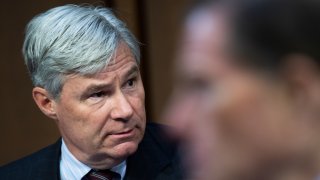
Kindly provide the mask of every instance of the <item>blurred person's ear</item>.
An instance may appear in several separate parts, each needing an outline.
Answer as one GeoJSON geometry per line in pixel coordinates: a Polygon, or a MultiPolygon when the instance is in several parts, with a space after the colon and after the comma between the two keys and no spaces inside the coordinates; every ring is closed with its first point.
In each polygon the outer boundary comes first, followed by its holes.
{"type": "Polygon", "coordinates": [[[57,119],[56,113],[55,110],[55,103],[54,99],[50,96],[49,92],[43,88],[39,87],[34,87],[32,91],[33,98],[40,110],[47,116],[53,119],[57,119]]]}
{"type": "Polygon", "coordinates": [[[284,62],[283,69],[285,79],[288,84],[290,93],[295,100],[299,100],[295,102],[304,103],[300,105],[307,106],[306,108],[310,108],[310,106],[314,106],[312,108],[320,107],[320,71],[319,66],[314,59],[305,55],[297,54],[293,54],[286,57],[284,62]]]}

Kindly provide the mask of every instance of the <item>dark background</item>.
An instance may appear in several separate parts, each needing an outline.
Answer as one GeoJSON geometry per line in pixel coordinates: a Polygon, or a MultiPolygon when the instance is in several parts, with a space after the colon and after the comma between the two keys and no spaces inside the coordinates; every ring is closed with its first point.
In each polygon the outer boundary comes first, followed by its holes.
{"type": "Polygon", "coordinates": [[[183,0],[107,0],[102,1],[92,0],[14,0],[1,2],[0,11],[1,24],[0,29],[0,69],[0,80],[1,84],[0,95],[0,140],[1,144],[0,151],[0,166],[4,164],[29,154],[43,147],[56,141],[60,137],[54,121],[44,116],[36,106],[31,95],[32,85],[22,58],[21,50],[24,36],[24,29],[28,21],[37,14],[56,6],[73,3],[78,4],[88,3],[95,5],[102,5],[113,8],[118,17],[126,22],[129,28],[136,36],[142,44],[142,72],[146,93],[146,106],[148,119],[157,122],[163,122],[161,115],[169,95],[171,87],[172,75],[172,68],[176,43],[179,35],[179,31],[182,14],[188,1],[183,0]]]}

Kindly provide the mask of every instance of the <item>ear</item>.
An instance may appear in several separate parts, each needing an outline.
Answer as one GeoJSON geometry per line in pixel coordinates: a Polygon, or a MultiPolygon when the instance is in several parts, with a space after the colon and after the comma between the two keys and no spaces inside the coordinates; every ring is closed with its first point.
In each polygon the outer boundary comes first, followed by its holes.
{"type": "Polygon", "coordinates": [[[314,105],[320,105],[320,78],[319,73],[320,75],[319,66],[315,60],[305,55],[297,54],[293,54],[286,57],[284,63],[285,61],[284,68],[284,77],[289,86],[290,90],[294,98],[300,98],[297,100],[301,101],[307,105],[311,105],[310,102],[314,105]]]}
{"type": "Polygon", "coordinates": [[[52,97],[50,95],[48,91],[43,88],[39,87],[34,87],[32,92],[33,98],[40,110],[47,116],[53,119],[57,119],[57,117],[55,109],[55,103],[56,103],[52,97]]]}

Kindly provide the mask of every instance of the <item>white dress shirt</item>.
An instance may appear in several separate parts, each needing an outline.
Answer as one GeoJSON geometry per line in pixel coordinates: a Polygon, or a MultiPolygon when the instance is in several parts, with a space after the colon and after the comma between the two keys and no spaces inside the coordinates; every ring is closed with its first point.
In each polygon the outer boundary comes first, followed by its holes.
{"type": "MultiPolygon", "coordinates": [[[[91,169],[90,167],[77,160],[68,149],[62,138],[61,154],[60,163],[60,174],[61,180],[81,180],[81,178],[87,174],[91,169]]],[[[126,161],[123,161],[123,162],[116,166],[112,168],[111,167],[111,171],[118,173],[121,177],[121,180],[123,180],[125,175],[126,169],[126,161]]]]}

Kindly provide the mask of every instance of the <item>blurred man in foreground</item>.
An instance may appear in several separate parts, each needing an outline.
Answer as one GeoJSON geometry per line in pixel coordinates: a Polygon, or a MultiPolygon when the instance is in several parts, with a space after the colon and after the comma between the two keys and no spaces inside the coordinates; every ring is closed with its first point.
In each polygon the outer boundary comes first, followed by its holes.
{"type": "Polygon", "coordinates": [[[320,175],[320,32],[320,2],[316,0],[240,0],[236,1],[207,1],[197,6],[187,18],[177,62],[177,77],[174,93],[166,116],[179,129],[172,134],[184,141],[183,145],[190,179],[243,180],[253,179],[258,180],[303,180],[314,179],[320,175]]]}
{"type": "Polygon", "coordinates": [[[179,173],[174,162],[175,156],[175,149],[173,145],[165,140],[162,134],[162,127],[154,124],[146,124],[144,99],[145,95],[139,69],[140,55],[138,43],[122,21],[116,18],[110,10],[102,7],[67,5],[51,9],[33,18],[27,26],[23,51],[26,63],[34,85],[32,93],[35,102],[43,113],[55,121],[62,136],[56,143],[31,155],[0,168],[0,179],[40,179],[87,180],[94,179],[113,180],[132,179],[136,180],[165,179],[180,179],[179,173]]]}

